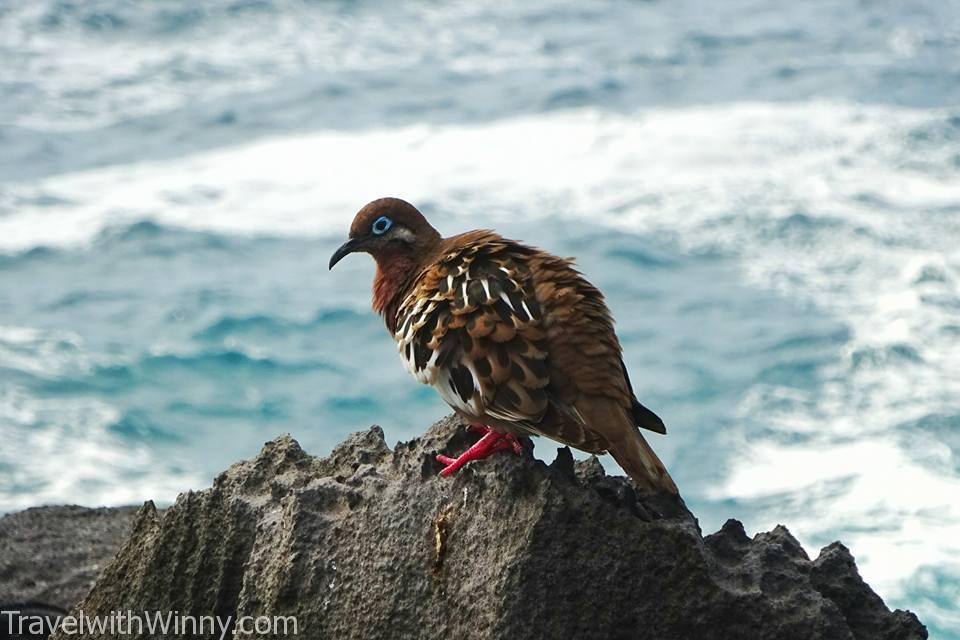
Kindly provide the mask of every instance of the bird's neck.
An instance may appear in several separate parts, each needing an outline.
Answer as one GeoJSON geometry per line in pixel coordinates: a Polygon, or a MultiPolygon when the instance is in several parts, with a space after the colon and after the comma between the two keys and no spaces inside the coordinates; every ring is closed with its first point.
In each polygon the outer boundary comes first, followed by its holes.
{"type": "Polygon", "coordinates": [[[394,255],[390,256],[375,256],[377,267],[373,285],[373,294],[372,303],[373,309],[383,317],[387,327],[392,333],[396,331],[396,317],[399,306],[408,293],[420,269],[420,263],[413,256],[405,255],[394,255]]]}

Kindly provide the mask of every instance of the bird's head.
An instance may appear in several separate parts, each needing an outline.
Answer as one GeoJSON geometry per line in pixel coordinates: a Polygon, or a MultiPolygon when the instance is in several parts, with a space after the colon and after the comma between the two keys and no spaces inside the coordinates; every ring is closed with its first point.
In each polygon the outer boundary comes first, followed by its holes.
{"type": "Polygon", "coordinates": [[[382,270],[394,267],[410,267],[429,255],[441,240],[441,236],[414,206],[398,198],[382,198],[373,201],[362,208],[355,216],[349,232],[348,240],[335,251],[329,262],[330,270],[349,253],[364,252],[372,255],[382,270]]]}
{"type": "Polygon", "coordinates": [[[366,205],[357,213],[350,228],[348,240],[335,251],[330,260],[330,270],[349,253],[367,252],[376,260],[377,268],[373,286],[373,308],[382,315],[392,331],[397,306],[423,265],[434,256],[440,245],[442,239],[440,235],[414,206],[402,200],[394,198],[381,198],[366,205]]]}

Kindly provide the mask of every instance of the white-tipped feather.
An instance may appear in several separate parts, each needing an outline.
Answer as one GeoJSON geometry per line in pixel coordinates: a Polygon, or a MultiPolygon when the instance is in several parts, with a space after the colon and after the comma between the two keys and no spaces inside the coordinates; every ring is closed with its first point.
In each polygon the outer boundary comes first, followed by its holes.
{"type": "Polygon", "coordinates": [[[522,307],[527,316],[528,321],[529,320],[533,320],[534,318],[525,300],[522,300],[522,307]]]}

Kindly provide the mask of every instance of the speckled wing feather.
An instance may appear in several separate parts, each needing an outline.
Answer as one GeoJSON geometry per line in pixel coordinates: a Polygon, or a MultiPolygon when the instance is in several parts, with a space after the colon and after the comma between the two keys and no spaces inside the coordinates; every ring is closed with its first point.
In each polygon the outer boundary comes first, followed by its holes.
{"type": "Polygon", "coordinates": [[[539,252],[488,232],[473,232],[449,239],[440,257],[421,274],[398,310],[395,337],[407,369],[422,382],[433,385],[452,408],[471,419],[486,422],[514,432],[540,434],[588,451],[603,451],[607,447],[601,436],[586,429],[572,402],[578,395],[563,374],[551,369],[547,330],[530,263],[539,252]]]}
{"type": "Polygon", "coordinates": [[[637,402],[626,374],[612,320],[601,293],[572,268],[572,261],[505,239],[489,231],[476,231],[444,240],[436,257],[428,261],[397,309],[394,336],[407,369],[421,382],[433,385],[452,408],[469,419],[512,433],[542,435],[585,451],[599,453],[609,451],[637,482],[675,492],[676,488],[659,459],[640,434],[638,426],[664,432],[662,421],[637,402]]]}
{"type": "Polygon", "coordinates": [[[488,417],[508,423],[529,424],[539,422],[547,409],[546,337],[541,325],[541,309],[535,298],[528,267],[508,250],[508,244],[481,237],[457,237],[437,260],[422,273],[398,310],[395,337],[408,370],[421,381],[433,385],[453,408],[478,420],[488,417]]]}

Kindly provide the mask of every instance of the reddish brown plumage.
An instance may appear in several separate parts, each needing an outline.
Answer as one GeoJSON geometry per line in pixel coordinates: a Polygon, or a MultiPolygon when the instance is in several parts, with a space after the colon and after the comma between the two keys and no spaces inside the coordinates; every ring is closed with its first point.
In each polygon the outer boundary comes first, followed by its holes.
{"type": "MultiPolygon", "coordinates": [[[[507,433],[544,436],[592,453],[610,452],[631,477],[642,486],[677,493],[676,485],[637,428],[644,427],[664,434],[663,422],[636,400],[622,360],[621,348],[602,294],[572,267],[572,261],[502,237],[491,231],[473,231],[443,239],[412,205],[390,198],[371,202],[358,213],[349,233],[356,250],[370,252],[377,262],[373,303],[396,340],[409,371],[422,382],[432,384],[459,414],[507,433]],[[375,234],[373,226],[385,215],[393,222],[388,231],[375,234]]],[[[343,256],[339,251],[330,265],[343,256]]]]}
{"type": "Polygon", "coordinates": [[[373,282],[372,301],[372,308],[384,317],[388,329],[395,332],[396,313],[398,305],[409,288],[412,274],[416,274],[419,262],[401,257],[389,258],[391,257],[377,257],[377,266],[373,282]]]}
{"type": "Polygon", "coordinates": [[[349,238],[356,239],[368,236],[375,221],[382,216],[388,216],[397,224],[410,231],[412,238],[410,246],[386,242],[373,246],[368,251],[375,259],[377,266],[373,284],[373,309],[382,315],[389,329],[393,332],[397,306],[405,295],[422,264],[434,255],[441,238],[440,234],[431,226],[417,209],[405,201],[394,198],[382,198],[370,202],[356,214],[349,232],[349,238]]]}

